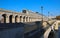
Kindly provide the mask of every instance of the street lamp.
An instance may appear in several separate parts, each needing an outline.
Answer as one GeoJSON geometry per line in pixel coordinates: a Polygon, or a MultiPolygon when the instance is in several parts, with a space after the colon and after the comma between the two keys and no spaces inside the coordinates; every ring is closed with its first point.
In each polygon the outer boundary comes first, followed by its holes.
{"type": "Polygon", "coordinates": [[[51,12],[48,12],[48,21],[49,19],[49,13],[51,12]]]}
{"type": "Polygon", "coordinates": [[[43,21],[43,6],[41,6],[41,10],[42,16],[42,23],[43,21]]]}

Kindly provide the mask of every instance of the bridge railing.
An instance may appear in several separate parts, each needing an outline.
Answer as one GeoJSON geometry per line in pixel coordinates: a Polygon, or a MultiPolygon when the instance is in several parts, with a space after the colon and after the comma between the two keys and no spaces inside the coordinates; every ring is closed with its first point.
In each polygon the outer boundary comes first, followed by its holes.
{"type": "Polygon", "coordinates": [[[48,38],[49,34],[51,31],[52,30],[54,30],[54,26],[56,25],[53,25],[57,22],[55,20],[51,25],[51,26],[47,28],[45,33],[44,34],[41,38],[48,38]]]}
{"type": "Polygon", "coordinates": [[[50,26],[52,26],[52,25],[53,23],[54,25],[54,22],[57,22],[55,21],[53,22],[52,23],[52,24],[50,24],[50,22],[49,24],[46,20],[47,25],[48,26],[43,29],[47,30],[50,26]]]}

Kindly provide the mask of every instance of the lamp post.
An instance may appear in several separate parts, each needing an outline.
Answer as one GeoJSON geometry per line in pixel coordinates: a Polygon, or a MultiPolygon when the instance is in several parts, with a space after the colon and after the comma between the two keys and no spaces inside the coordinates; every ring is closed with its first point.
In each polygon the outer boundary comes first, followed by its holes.
{"type": "Polygon", "coordinates": [[[51,18],[52,20],[53,15],[51,12],[51,18]]]}
{"type": "Polygon", "coordinates": [[[42,24],[43,22],[43,6],[41,6],[41,10],[42,16],[42,24]]]}
{"type": "Polygon", "coordinates": [[[49,19],[49,13],[51,12],[48,12],[48,21],[49,19]]]}

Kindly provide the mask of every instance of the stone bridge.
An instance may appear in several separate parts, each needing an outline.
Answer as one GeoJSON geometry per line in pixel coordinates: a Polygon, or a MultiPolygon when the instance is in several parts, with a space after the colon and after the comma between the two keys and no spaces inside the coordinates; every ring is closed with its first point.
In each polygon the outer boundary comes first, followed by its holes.
{"type": "MultiPolygon", "coordinates": [[[[49,35],[51,31],[55,31],[58,30],[59,24],[60,24],[60,20],[56,20],[49,28],[47,28],[43,36],[41,37],[44,38],[48,38],[49,35]]],[[[56,38],[56,37],[55,36],[55,38],[56,38]]]]}
{"type": "MultiPolygon", "coordinates": [[[[15,23],[24,22],[28,22],[41,21],[42,19],[42,15],[35,12],[30,11],[26,10],[22,10],[22,12],[16,12],[8,10],[0,9],[0,18],[1,16],[0,21],[2,23],[15,23]]],[[[44,20],[46,20],[48,18],[45,16],[43,16],[44,20]]]]}

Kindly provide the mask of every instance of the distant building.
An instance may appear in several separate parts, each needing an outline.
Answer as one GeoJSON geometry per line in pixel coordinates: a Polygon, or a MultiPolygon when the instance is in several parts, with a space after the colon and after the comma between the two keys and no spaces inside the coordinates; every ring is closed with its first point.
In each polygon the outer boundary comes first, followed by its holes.
{"type": "Polygon", "coordinates": [[[60,16],[56,16],[56,19],[59,20],[60,20],[60,16]]]}

